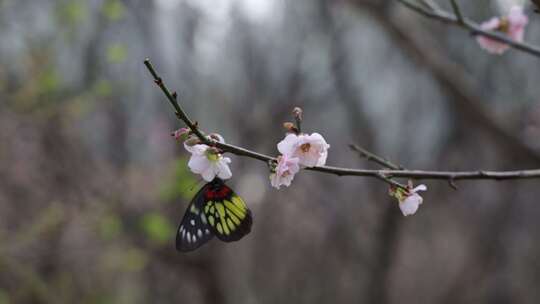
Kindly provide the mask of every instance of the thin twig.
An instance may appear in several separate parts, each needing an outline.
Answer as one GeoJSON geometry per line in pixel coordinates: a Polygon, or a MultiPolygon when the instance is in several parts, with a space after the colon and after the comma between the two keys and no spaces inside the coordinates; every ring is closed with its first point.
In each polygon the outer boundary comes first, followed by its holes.
{"type": "Polygon", "coordinates": [[[459,23],[459,24],[463,25],[465,22],[464,23],[464,18],[462,14],[458,4],[456,0],[450,0],[453,10],[456,16],[459,23]]]}
{"type": "Polygon", "coordinates": [[[434,10],[439,9],[439,7],[436,3],[431,0],[420,0],[420,3],[427,7],[429,9],[434,10]]]}
{"type": "Polygon", "coordinates": [[[209,141],[207,137],[206,138],[199,129],[196,123],[191,120],[179,105],[177,101],[177,92],[172,93],[168,90],[161,77],[159,77],[148,58],[143,62],[153,77],[155,82],[161,89],[167,98],[175,109],[177,117],[184,122],[199,139],[203,142],[207,142],[209,141]]]}
{"type": "MultiPolygon", "coordinates": [[[[360,176],[371,177],[381,179],[381,177],[390,178],[407,178],[417,180],[450,180],[454,181],[461,180],[504,180],[527,179],[540,179],[540,169],[515,171],[433,171],[411,170],[379,170],[355,169],[327,166],[306,168],[306,170],[319,172],[341,176],[360,176]]],[[[177,117],[185,123],[194,133],[199,132],[201,142],[212,145],[226,152],[259,160],[267,163],[270,161],[276,161],[276,158],[240,147],[229,144],[217,142],[207,138],[202,134],[197,125],[191,122],[174,97],[169,92],[163,81],[156,81],[161,79],[155,71],[148,59],[146,59],[145,64],[161,89],[169,100],[178,113],[177,117]]]]}
{"type": "Polygon", "coordinates": [[[398,182],[390,178],[383,175],[376,176],[376,178],[377,178],[393,187],[398,188],[400,188],[406,191],[409,191],[409,188],[405,185],[398,182]]]}
{"type": "MultiPolygon", "coordinates": [[[[397,165],[388,160],[369,151],[363,148],[353,144],[349,144],[350,148],[354,151],[358,152],[361,157],[365,158],[369,161],[375,162],[385,168],[392,170],[402,170],[400,171],[407,170],[400,165],[397,165]]],[[[407,190],[407,186],[397,182],[385,176],[383,180],[391,185],[407,190]]],[[[455,190],[458,190],[457,186],[453,178],[449,178],[448,181],[450,187],[455,190]]]]}
{"type": "Polygon", "coordinates": [[[350,144],[349,147],[354,151],[359,152],[360,156],[365,158],[369,161],[372,161],[378,164],[387,169],[396,170],[405,170],[402,166],[395,164],[390,161],[367,150],[363,148],[353,144],[350,144]]]}
{"type": "Polygon", "coordinates": [[[302,125],[302,121],[299,117],[295,117],[296,128],[298,132],[298,133],[302,133],[302,129],[300,128],[302,128],[301,123],[302,125]]]}
{"type": "Polygon", "coordinates": [[[505,34],[493,31],[483,30],[479,24],[462,16],[461,19],[457,16],[438,9],[431,8],[430,9],[416,3],[406,0],[396,0],[408,8],[426,17],[450,24],[453,24],[463,28],[469,31],[474,35],[481,35],[508,45],[513,48],[530,54],[536,57],[540,57],[540,47],[522,42],[518,42],[513,40],[505,34]]]}
{"type": "MultiPolygon", "coordinates": [[[[404,168],[398,165],[394,164],[388,160],[369,151],[363,148],[353,144],[348,145],[353,151],[358,152],[359,155],[369,161],[371,161],[382,166],[384,168],[394,170],[404,170],[404,168]]],[[[408,187],[386,176],[382,175],[378,178],[392,186],[400,188],[404,190],[408,190],[408,187]]]]}

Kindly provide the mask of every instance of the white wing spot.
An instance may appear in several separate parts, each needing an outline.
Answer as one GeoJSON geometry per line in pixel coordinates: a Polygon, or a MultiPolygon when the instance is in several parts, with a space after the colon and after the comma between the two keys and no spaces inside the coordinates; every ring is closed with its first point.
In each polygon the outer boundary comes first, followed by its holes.
{"type": "Polygon", "coordinates": [[[180,230],[178,231],[183,232],[184,228],[183,226],[184,225],[180,226],[180,230]]]}
{"type": "Polygon", "coordinates": [[[207,224],[207,220],[205,215],[203,214],[205,213],[201,213],[201,219],[204,225],[205,224],[206,225],[207,224]]]}
{"type": "Polygon", "coordinates": [[[200,239],[203,235],[201,229],[198,229],[197,231],[197,235],[200,239]]]}
{"type": "Polygon", "coordinates": [[[195,235],[193,233],[192,238],[192,242],[195,243],[197,239],[195,235]]]}
{"type": "Polygon", "coordinates": [[[184,230],[180,233],[182,233],[182,238],[185,238],[186,230],[184,230]]]}
{"type": "Polygon", "coordinates": [[[187,232],[186,237],[189,244],[191,241],[191,236],[189,232],[187,232]]]}
{"type": "Polygon", "coordinates": [[[205,233],[208,234],[211,232],[207,229],[205,229],[205,233]]]}
{"type": "Polygon", "coordinates": [[[190,221],[190,222],[192,226],[195,226],[195,222],[192,218],[190,221]]]}

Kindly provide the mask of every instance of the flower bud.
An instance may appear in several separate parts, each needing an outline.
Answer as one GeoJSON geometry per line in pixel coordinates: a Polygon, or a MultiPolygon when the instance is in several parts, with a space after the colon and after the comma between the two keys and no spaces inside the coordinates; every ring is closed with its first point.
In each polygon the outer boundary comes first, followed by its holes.
{"type": "Polygon", "coordinates": [[[292,122],[287,122],[283,123],[283,126],[288,132],[297,134],[298,132],[298,130],[292,122]]]}
{"type": "Polygon", "coordinates": [[[181,128],[171,133],[171,137],[172,135],[176,140],[181,141],[185,141],[189,136],[191,131],[187,128],[181,128]]]}
{"type": "Polygon", "coordinates": [[[220,134],[216,133],[212,133],[209,135],[210,139],[211,139],[221,143],[225,143],[225,140],[224,139],[220,134]]]}
{"type": "Polygon", "coordinates": [[[295,118],[296,119],[301,121],[302,119],[303,110],[299,107],[295,107],[292,112],[292,113],[295,118]]]}

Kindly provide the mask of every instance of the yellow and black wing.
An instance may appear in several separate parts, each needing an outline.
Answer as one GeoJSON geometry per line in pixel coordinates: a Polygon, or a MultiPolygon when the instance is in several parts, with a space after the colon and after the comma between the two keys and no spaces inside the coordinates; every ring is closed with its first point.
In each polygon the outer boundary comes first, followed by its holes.
{"type": "Polygon", "coordinates": [[[222,184],[218,190],[210,193],[203,208],[203,211],[212,230],[217,237],[221,240],[227,242],[237,241],[250,232],[252,223],[251,213],[242,198],[235,193],[227,186],[222,184]]]}
{"type": "Polygon", "coordinates": [[[179,251],[190,251],[199,247],[211,239],[215,235],[221,240],[227,242],[237,241],[250,232],[252,224],[252,217],[250,211],[241,197],[240,197],[220,179],[216,178],[211,182],[207,183],[195,196],[187,210],[181,223],[178,229],[176,242],[176,246],[179,251]]]}
{"type": "Polygon", "coordinates": [[[204,193],[209,186],[207,183],[194,197],[187,209],[181,223],[178,228],[176,240],[176,247],[178,251],[186,252],[194,250],[201,246],[211,239],[212,239],[214,235],[212,229],[208,224],[206,217],[202,210],[205,202],[204,199],[204,193]]]}

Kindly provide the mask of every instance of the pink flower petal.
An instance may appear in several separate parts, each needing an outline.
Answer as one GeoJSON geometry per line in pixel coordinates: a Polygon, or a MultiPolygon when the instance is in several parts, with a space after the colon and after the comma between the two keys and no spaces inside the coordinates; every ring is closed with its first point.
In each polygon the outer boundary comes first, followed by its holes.
{"type": "Polygon", "coordinates": [[[278,157],[278,162],[276,167],[275,172],[270,175],[271,185],[279,190],[282,185],[289,187],[291,183],[294,178],[294,176],[299,170],[299,159],[295,157],[290,157],[286,154],[278,157]]]}
{"type": "Polygon", "coordinates": [[[296,146],[300,139],[296,134],[288,134],[283,140],[278,143],[277,147],[279,152],[283,155],[291,155],[296,146]]]}

